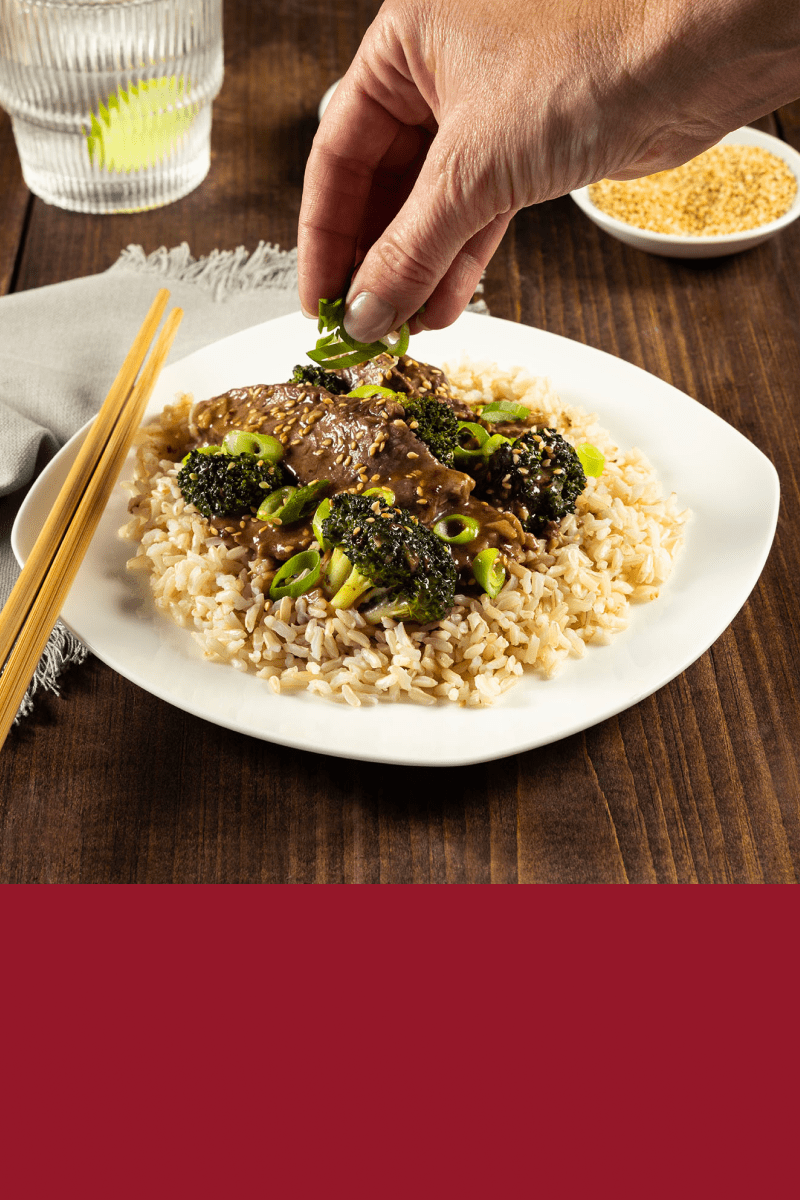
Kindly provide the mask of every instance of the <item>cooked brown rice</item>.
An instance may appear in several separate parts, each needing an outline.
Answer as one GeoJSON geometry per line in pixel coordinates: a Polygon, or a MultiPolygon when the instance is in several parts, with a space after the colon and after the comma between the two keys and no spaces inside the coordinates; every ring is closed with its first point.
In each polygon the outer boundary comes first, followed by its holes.
{"type": "Polygon", "coordinates": [[[629,623],[631,604],[656,599],[682,543],[688,511],[680,511],[674,494],[666,498],[648,460],[637,450],[621,451],[591,413],[561,403],[548,379],[531,377],[522,369],[501,370],[493,364],[466,361],[446,369],[453,388],[469,405],[510,398],[531,407],[537,421],[556,429],[576,446],[586,441],[602,450],[607,460],[601,477],[589,479],[573,514],[563,521],[558,539],[530,556],[527,565],[511,562],[506,585],[495,599],[458,594],[452,612],[435,627],[418,628],[387,620],[382,627],[371,627],[357,610],[333,610],[318,589],[300,598],[271,601],[249,569],[245,547],[227,548],[221,537],[209,535],[209,522],[182,498],[176,479],[180,464],[165,458],[167,446],[186,442],[193,398],[185,395],[140,433],[134,481],[129,483],[131,518],[119,534],[139,543],[128,569],[145,572],[157,607],[191,632],[207,657],[257,675],[276,693],[303,690],[355,706],[397,699],[430,705],[442,700],[469,706],[489,705],[530,670],[551,678],[570,656],[583,657],[587,644],[602,645],[629,623]]]}

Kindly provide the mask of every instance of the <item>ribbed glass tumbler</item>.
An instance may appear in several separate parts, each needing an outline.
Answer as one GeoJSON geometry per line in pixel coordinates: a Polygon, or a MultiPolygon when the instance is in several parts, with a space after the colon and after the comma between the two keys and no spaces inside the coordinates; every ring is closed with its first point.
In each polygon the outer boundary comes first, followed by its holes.
{"type": "Polygon", "coordinates": [[[223,73],[222,0],[0,0],[0,105],[9,112],[25,181],[35,195],[62,208],[91,213],[131,212],[157,207],[184,197],[206,177],[210,163],[211,103],[221,87],[223,73]]]}

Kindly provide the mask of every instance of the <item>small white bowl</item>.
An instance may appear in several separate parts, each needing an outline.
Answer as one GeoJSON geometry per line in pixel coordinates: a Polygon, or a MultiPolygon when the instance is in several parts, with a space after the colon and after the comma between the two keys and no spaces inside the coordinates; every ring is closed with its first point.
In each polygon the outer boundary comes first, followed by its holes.
{"type": "Polygon", "coordinates": [[[318,105],[318,119],[321,121],[325,111],[340,81],[337,79],[324,93],[318,105]]]}
{"type": "Polygon", "coordinates": [[[621,241],[636,248],[658,255],[681,258],[697,258],[721,256],[747,250],[769,239],[800,216],[800,154],[781,140],[751,127],[743,127],[723,137],[720,144],[754,145],[759,146],[781,158],[793,172],[798,183],[798,189],[790,209],[776,220],[755,228],[726,235],[696,236],[666,234],[639,228],[623,222],[599,209],[589,198],[589,187],[583,187],[570,193],[574,201],[595,224],[621,241]]]}

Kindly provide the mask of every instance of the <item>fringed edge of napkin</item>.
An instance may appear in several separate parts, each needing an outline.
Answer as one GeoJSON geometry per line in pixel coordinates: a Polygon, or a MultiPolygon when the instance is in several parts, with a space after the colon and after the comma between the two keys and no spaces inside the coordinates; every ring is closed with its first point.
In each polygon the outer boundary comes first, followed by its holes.
{"type": "Polygon", "coordinates": [[[73,665],[81,665],[88,657],[88,648],[74,635],[59,620],[51,633],[33,677],[16,715],[14,724],[30,714],[34,706],[34,698],[40,689],[46,690],[57,696],[60,695],[59,680],[66,669],[73,665]]]}
{"type": "Polygon", "coordinates": [[[109,270],[126,269],[149,273],[166,280],[191,282],[211,292],[215,300],[223,301],[230,295],[269,287],[290,288],[297,280],[297,250],[286,251],[262,240],[252,252],[241,246],[231,251],[214,250],[208,255],[198,259],[193,256],[187,242],[168,250],[165,246],[147,255],[140,245],[130,245],[123,250],[118,259],[109,270]]]}

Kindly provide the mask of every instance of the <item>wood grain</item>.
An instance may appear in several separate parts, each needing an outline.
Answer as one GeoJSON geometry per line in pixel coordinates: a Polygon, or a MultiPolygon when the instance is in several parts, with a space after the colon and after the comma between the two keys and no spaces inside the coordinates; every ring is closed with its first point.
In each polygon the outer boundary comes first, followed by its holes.
{"type": "MultiPolygon", "coordinates": [[[[442,770],[384,768],[289,750],[220,729],[162,703],[92,659],[66,677],[62,698],[45,696],[0,753],[0,880],[7,882],[222,883],[796,883],[800,874],[800,638],[796,616],[800,570],[800,223],[749,253],[715,261],[681,262],[644,255],[606,237],[566,197],[518,214],[489,269],[485,294],[493,314],[563,334],[629,360],[684,390],[741,431],[773,460],[781,478],[782,505],[775,545],[751,599],[713,647],[678,678],[628,711],[554,745],[483,766],[442,770]]],[[[345,69],[378,4],[284,0],[271,4],[231,0],[226,5],[226,80],[214,111],[213,169],[205,185],[184,200],[157,212],[110,218],[65,213],[36,201],[28,208],[5,117],[0,116],[0,201],[8,218],[0,227],[0,280],[23,289],[104,269],[130,241],[150,249],[187,240],[195,253],[266,241],[293,246],[303,173],[321,93],[345,69]]],[[[800,104],[760,123],[800,148],[800,104]]]]}

